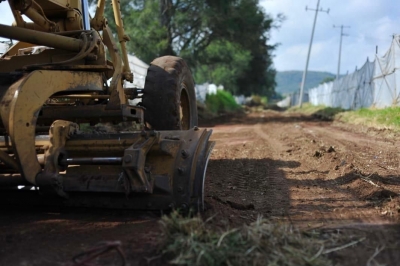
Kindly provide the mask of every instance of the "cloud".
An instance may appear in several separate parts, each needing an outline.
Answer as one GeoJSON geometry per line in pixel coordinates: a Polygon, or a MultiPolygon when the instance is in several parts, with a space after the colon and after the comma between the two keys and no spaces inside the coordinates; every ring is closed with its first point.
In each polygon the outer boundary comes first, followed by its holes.
{"type": "Polygon", "coordinates": [[[0,22],[2,24],[11,25],[14,20],[8,4],[9,3],[3,2],[1,3],[0,4],[0,15],[1,13],[0,22]]]}
{"type": "MultiPolygon", "coordinates": [[[[339,51],[340,29],[333,28],[333,25],[347,25],[352,27],[343,31],[350,36],[343,36],[341,68],[343,74],[348,70],[352,72],[356,66],[361,67],[365,62],[367,57],[374,60],[376,44],[379,48],[379,54],[383,55],[389,47],[394,33],[400,34],[400,18],[397,13],[400,8],[400,1],[386,0],[351,0],[347,1],[327,0],[320,0],[320,6],[325,10],[330,9],[329,15],[320,11],[318,15],[309,67],[309,69],[336,73],[339,51]]],[[[305,6],[315,9],[317,0],[264,0],[259,3],[269,13],[273,15],[283,13],[287,18],[280,29],[272,33],[271,43],[282,43],[275,52],[274,64],[277,70],[304,70],[315,11],[305,11],[305,6]]]]}

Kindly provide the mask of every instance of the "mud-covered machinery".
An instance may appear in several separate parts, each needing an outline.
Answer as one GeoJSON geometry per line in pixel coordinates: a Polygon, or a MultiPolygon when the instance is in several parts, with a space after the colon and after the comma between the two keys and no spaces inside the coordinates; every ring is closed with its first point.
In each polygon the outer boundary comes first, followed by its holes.
{"type": "Polygon", "coordinates": [[[11,26],[0,24],[0,37],[19,40],[0,57],[0,190],[1,204],[9,202],[25,204],[62,204],[73,206],[143,209],[202,208],[205,172],[213,143],[208,140],[212,132],[197,127],[197,113],[193,79],[187,65],[181,58],[170,56],[161,57],[154,60],[149,68],[144,89],[124,87],[124,82],[132,82],[134,78],[129,67],[126,45],[129,38],[125,35],[118,0],[111,0],[117,32],[114,37],[104,16],[105,0],[99,0],[94,16],[90,18],[87,0],[4,0],[0,4],[9,5],[15,20],[11,26]],[[141,99],[138,105],[130,104],[130,100],[141,99]]]}

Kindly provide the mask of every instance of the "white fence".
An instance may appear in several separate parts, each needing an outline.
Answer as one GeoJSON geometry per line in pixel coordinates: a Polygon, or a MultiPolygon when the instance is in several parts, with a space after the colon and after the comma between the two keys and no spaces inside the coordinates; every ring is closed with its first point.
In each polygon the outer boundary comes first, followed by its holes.
{"type": "MultiPolygon", "coordinates": [[[[299,100],[300,92],[298,91],[296,91],[287,96],[286,98],[278,102],[277,105],[282,108],[290,107],[291,106],[295,106],[299,104],[299,100]]],[[[309,96],[308,92],[304,92],[302,100],[302,102],[309,102],[309,96]]]]}
{"type": "Polygon", "coordinates": [[[390,48],[384,56],[380,57],[376,56],[374,63],[367,60],[363,67],[353,73],[340,78],[331,82],[322,84],[315,88],[309,90],[309,100],[312,105],[323,105],[333,107],[340,107],[344,109],[356,109],[364,107],[371,107],[382,108],[392,106],[400,106],[400,50],[400,35],[395,35],[390,48]]]}

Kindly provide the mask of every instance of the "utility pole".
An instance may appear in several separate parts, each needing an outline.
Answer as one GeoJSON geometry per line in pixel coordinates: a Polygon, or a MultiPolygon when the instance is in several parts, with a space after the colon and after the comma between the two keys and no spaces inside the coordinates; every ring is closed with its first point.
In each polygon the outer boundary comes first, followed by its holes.
{"type": "Polygon", "coordinates": [[[350,26],[343,26],[345,25],[337,26],[333,25],[334,28],[339,28],[339,26],[341,30],[340,34],[340,38],[339,53],[338,63],[336,79],[339,79],[340,73],[341,56],[342,41],[342,37],[344,36],[348,36],[348,35],[343,33],[343,28],[350,28],[350,26]]]}
{"type": "Polygon", "coordinates": [[[299,103],[299,107],[303,106],[302,105],[304,90],[304,88],[306,80],[308,67],[309,61],[312,45],[314,35],[315,27],[317,19],[318,12],[325,12],[329,14],[329,8],[326,10],[321,9],[323,8],[319,8],[319,6],[320,0],[318,0],[316,9],[311,9],[306,6],[306,11],[310,10],[315,11],[315,15],[314,20],[312,31],[311,38],[309,46],[307,58],[306,63],[305,70],[303,73],[302,81],[300,91],[299,103]]]}

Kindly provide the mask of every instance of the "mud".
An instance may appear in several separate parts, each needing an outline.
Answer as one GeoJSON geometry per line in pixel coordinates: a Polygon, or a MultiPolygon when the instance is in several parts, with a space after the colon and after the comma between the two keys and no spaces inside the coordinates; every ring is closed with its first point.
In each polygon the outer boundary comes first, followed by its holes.
{"type": "MultiPolygon", "coordinates": [[[[338,265],[398,265],[400,260],[400,215],[399,138],[395,132],[348,125],[336,122],[322,121],[310,116],[272,111],[266,111],[233,117],[221,117],[212,121],[204,121],[202,126],[214,129],[212,139],[217,143],[209,163],[206,182],[207,217],[215,216],[216,224],[235,226],[254,221],[260,215],[272,221],[290,223],[306,230],[322,228],[355,235],[361,239],[359,243],[333,253],[333,258],[338,265]]],[[[2,210],[0,217],[0,265],[68,265],[72,257],[100,241],[121,241],[129,265],[162,265],[166,263],[158,257],[157,249],[159,242],[159,214],[143,212],[83,210],[59,210],[51,212],[36,210],[2,210]]],[[[116,253],[110,252],[99,263],[103,265],[118,265],[120,259],[116,253]]]]}

